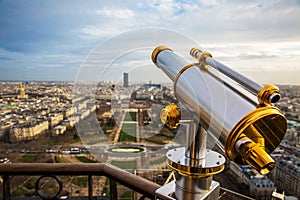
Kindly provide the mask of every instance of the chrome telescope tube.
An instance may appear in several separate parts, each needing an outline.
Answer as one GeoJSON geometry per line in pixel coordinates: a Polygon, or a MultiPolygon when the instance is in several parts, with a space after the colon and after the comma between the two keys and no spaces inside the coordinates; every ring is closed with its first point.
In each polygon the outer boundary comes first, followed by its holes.
{"type": "Polygon", "coordinates": [[[279,89],[273,85],[267,85],[263,87],[250,80],[245,77],[240,75],[221,63],[211,58],[211,54],[195,49],[191,49],[191,55],[197,59],[198,63],[189,64],[185,59],[173,52],[170,48],[163,46],[159,46],[152,52],[152,60],[174,83],[174,87],[175,95],[182,104],[198,118],[200,124],[211,136],[215,138],[224,150],[228,158],[239,164],[249,164],[262,174],[267,174],[270,170],[274,168],[275,163],[269,155],[279,144],[283,138],[287,128],[287,120],[278,108],[272,105],[279,99],[279,89]]]}

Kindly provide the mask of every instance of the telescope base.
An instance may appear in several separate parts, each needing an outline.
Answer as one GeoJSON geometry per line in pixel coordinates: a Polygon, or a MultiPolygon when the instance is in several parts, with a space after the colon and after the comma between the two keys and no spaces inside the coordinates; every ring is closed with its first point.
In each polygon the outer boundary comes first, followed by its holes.
{"type": "Polygon", "coordinates": [[[156,191],[157,197],[162,197],[165,199],[171,200],[175,200],[177,199],[179,200],[184,199],[188,199],[207,200],[214,200],[219,198],[220,188],[220,184],[217,182],[212,180],[211,189],[205,192],[198,192],[200,193],[194,192],[190,192],[176,188],[176,182],[175,180],[163,186],[156,191]],[[175,193],[175,198],[174,196],[175,193]]]}
{"type": "Polygon", "coordinates": [[[168,151],[167,155],[169,166],[173,171],[175,176],[175,180],[157,190],[158,197],[163,194],[164,199],[168,199],[172,200],[174,199],[205,200],[213,200],[218,199],[219,195],[220,186],[218,182],[213,181],[213,175],[221,172],[224,168],[225,158],[220,154],[214,151],[207,149],[204,151],[205,155],[202,160],[194,160],[189,158],[185,156],[186,148],[184,147],[178,147],[180,148],[175,148],[168,151]]]}

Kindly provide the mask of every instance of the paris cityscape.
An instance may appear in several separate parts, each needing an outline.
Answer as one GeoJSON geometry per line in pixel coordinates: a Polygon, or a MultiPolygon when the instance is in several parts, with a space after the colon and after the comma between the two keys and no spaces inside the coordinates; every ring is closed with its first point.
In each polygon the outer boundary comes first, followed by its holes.
{"type": "Polygon", "coordinates": [[[32,0],[28,1],[2,0],[0,6],[0,200],[68,199],[73,200],[91,199],[102,200],[216,200],[300,200],[300,78],[300,0],[252,1],[230,0],[170,0],[130,1],[94,0],[50,1],[32,0]]]}
{"type": "MultiPolygon", "coordinates": [[[[0,152],[0,161],[7,164],[12,163],[43,163],[106,162],[145,177],[162,185],[170,172],[167,163],[166,152],[179,145],[180,138],[176,137],[178,129],[171,130],[164,126],[160,120],[160,110],[165,106],[171,103],[178,103],[170,86],[157,83],[131,84],[128,80],[128,74],[124,72],[123,84],[119,85],[111,81],[103,81],[98,83],[92,97],[88,91],[91,83],[82,83],[78,86],[73,82],[58,82],[4,81],[0,82],[0,117],[1,121],[0,128],[1,143],[0,152]]],[[[286,195],[285,199],[295,199],[300,198],[300,86],[280,85],[281,99],[276,105],[280,108],[288,120],[288,129],[284,139],[272,155],[277,164],[275,168],[269,175],[261,175],[249,166],[240,166],[227,160],[224,172],[215,176],[216,180],[220,181],[220,185],[231,190],[256,199],[270,199],[274,191],[286,195]],[[235,182],[239,183],[238,187],[235,182]]],[[[29,186],[30,178],[20,185],[15,183],[12,194],[23,196],[33,195],[29,186]]],[[[78,184],[75,180],[68,182],[72,192],[64,191],[64,195],[79,196],[85,195],[84,185],[78,184]]],[[[97,180],[97,194],[105,196],[107,192],[105,176],[97,180]]],[[[123,195],[135,196],[125,189],[123,195]]]]}

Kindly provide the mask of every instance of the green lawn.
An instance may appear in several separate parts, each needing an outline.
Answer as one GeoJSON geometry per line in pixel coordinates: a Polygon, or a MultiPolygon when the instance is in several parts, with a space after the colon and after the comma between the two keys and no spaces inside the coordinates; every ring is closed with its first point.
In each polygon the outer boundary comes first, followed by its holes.
{"type": "Polygon", "coordinates": [[[92,160],[84,156],[77,156],[77,158],[80,162],[85,163],[97,163],[97,161],[92,160]]]}
{"type": "Polygon", "coordinates": [[[114,160],[110,163],[113,165],[118,167],[122,169],[125,169],[130,170],[138,168],[136,166],[137,164],[135,160],[133,161],[116,161],[114,160]]]}
{"type": "Polygon", "coordinates": [[[23,155],[22,157],[18,158],[18,162],[23,163],[34,163],[37,159],[37,155],[27,154],[23,155]]]}
{"type": "Polygon", "coordinates": [[[159,164],[166,162],[166,158],[167,160],[166,156],[163,156],[163,157],[150,161],[150,165],[154,165],[159,164]]]}
{"type": "Polygon", "coordinates": [[[136,121],[136,112],[126,112],[124,121],[136,121]]]}
{"type": "Polygon", "coordinates": [[[151,142],[157,144],[165,144],[169,143],[169,141],[173,139],[173,137],[164,135],[162,134],[157,134],[155,135],[154,135],[150,137],[146,138],[147,143],[148,142],[151,142]]]}
{"type": "Polygon", "coordinates": [[[90,145],[98,143],[105,142],[107,141],[107,136],[106,138],[105,134],[99,133],[95,134],[97,133],[89,135],[83,135],[80,137],[84,137],[84,141],[85,143],[90,145]]]}
{"type": "Polygon", "coordinates": [[[123,123],[122,130],[126,133],[128,133],[132,135],[136,135],[136,124],[134,123],[123,123]]]}
{"type": "Polygon", "coordinates": [[[128,124],[124,123],[122,127],[121,134],[120,132],[119,142],[127,141],[130,142],[136,142],[136,124],[134,123],[130,123],[128,124]]]}

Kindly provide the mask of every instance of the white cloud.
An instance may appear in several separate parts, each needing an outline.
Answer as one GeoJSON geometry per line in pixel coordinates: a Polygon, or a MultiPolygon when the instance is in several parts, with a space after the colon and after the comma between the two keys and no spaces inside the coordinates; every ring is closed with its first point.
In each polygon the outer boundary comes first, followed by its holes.
{"type": "Polygon", "coordinates": [[[198,0],[198,3],[202,6],[206,7],[219,6],[222,4],[222,1],[218,0],[209,0],[211,1],[203,0],[198,0]]]}
{"type": "Polygon", "coordinates": [[[111,34],[113,33],[107,30],[102,29],[104,28],[99,28],[95,26],[88,26],[83,28],[78,32],[80,32],[84,34],[84,35],[95,36],[106,36],[111,34]]]}
{"type": "Polygon", "coordinates": [[[299,56],[300,58],[300,41],[298,42],[270,42],[248,43],[227,43],[209,44],[205,44],[203,45],[205,49],[204,50],[210,49],[209,50],[214,52],[217,56],[224,57],[236,57],[240,55],[266,56],[270,56],[268,57],[275,56],[299,56]]]}
{"type": "Polygon", "coordinates": [[[148,4],[145,4],[144,7],[151,7],[151,12],[147,13],[148,14],[154,16],[158,16],[158,18],[154,18],[154,20],[158,20],[155,22],[160,26],[162,22],[163,23],[167,21],[168,22],[176,21],[180,16],[187,12],[192,12],[198,9],[198,5],[194,3],[191,1],[186,1],[166,0],[153,0],[148,2],[148,4]]]}
{"type": "Polygon", "coordinates": [[[135,15],[133,11],[127,8],[110,8],[106,7],[102,9],[97,11],[98,14],[108,17],[112,18],[121,19],[129,19],[135,17],[135,15]]]}
{"type": "Polygon", "coordinates": [[[94,40],[96,38],[97,40],[113,36],[121,33],[134,27],[137,18],[134,12],[128,8],[106,7],[100,10],[96,10],[94,14],[93,13],[95,20],[96,18],[96,23],[91,24],[87,23],[82,26],[84,27],[82,27],[76,31],[75,32],[79,33],[81,37],[86,39],[87,38],[94,40]]]}
{"type": "Polygon", "coordinates": [[[166,14],[172,14],[178,10],[179,8],[180,10],[179,4],[172,0],[153,0],[155,1],[151,1],[152,7],[154,7],[160,11],[166,14]]]}
{"type": "Polygon", "coordinates": [[[300,42],[278,42],[276,43],[270,42],[250,43],[243,43],[231,44],[233,43],[211,44],[204,45],[204,50],[208,50],[212,54],[214,58],[236,71],[261,84],[271,83],[280,84],[299,84],[299,79],[297,78],[300,74],[300,42]]]}

